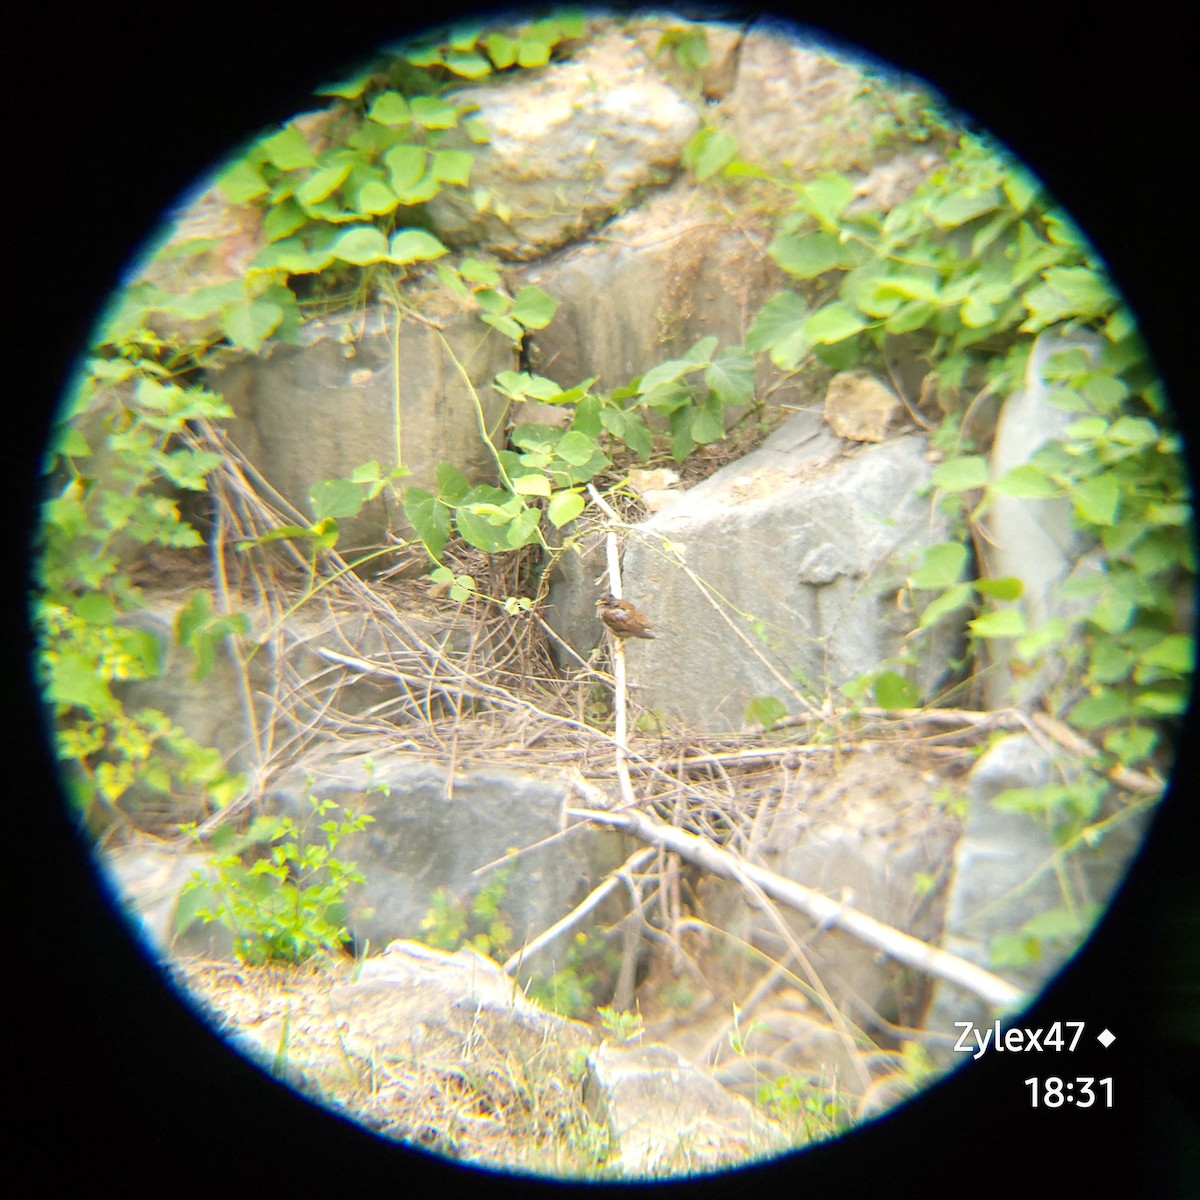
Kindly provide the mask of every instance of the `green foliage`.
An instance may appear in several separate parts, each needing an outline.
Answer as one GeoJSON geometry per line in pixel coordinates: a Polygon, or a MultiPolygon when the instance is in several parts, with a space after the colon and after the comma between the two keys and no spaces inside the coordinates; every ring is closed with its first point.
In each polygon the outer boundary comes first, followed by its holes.
{"type": "MultiPolygon", "coordinates": [[[[448,249],[429,229],[425,206],[447,188],[468,192],[477,211],[494,210],[505,217],[503,201],[483,189],[469,189],[474,145],[487,140],[487,131],[451,90],[465,79],[477,80],[493,73],[544,65],[558,45],[583,33],[583,16],[564,10],[511,30],[460,25],[431,32],[418,42],[395,45],[354,77],[318,89],[328,105],[259,135],[222,166],[216,180],[222,195],[244,211],[255,211],[266,242],[240,279],[178,292],[147,281],[126,291],[119,319],[127,326],[145,325],[157,314],[212,323],[232,346],[256,354],[269,337],[295,342],[300,326],[300,301],[316,288],[327,290],[385,267],[389,286],[415,266],[446,256],[448,249]]],[[[522,301],[484,295],[476,293],[487,321],[516,339],[524,328],[537,328],[538,312],[522,310],[522,301]],[[492,312],[489,302],[513,311],[492,312]]],[[[182,264],[212,248],[212,239],[197,237],[172,247],[182,264]]],[[[470,282],[470,266],[460,271],[447,267],[438,272],[444,279],[470,282]]]]}
{"type": "Polygon", "coordinates": [[[443,888],[437,889],[431,898],[430,907],[420,923],[428,945],[441,950],[454,951],[467,944],[480,953],[494,957],[503,956],[512,936],[511,926],[501,909],[512,869],[506,867],[495,870],[493,881],[478,891],[468,905],[461,900],[449,897],[443,888]]]}
{"type": "MultiPolygon", "coordinates": [[[[604,394],[593,393],[594,377],[567,389],[542,376],[527,372],[505,371],[496,376],[492,387],[511,402],[530,400],[554,406],[574,406],[568,428],[536,423],[520,424],[509,433],[509,448],[495,452],[501,485],[471,484],[452,463],[438,464],[436,494],[417,486],[405,490],[404,512],[435,563],[454,534],[488,554],[502,553],[528,545],[546,543],[540,527],[543,514],[556,529],[575,519],[585,509],[584,486],[613,465],[605,449],[605,436],[620,441],[644,461],[654,452],[654,439],[646,416],[653,413],[667,421],[673,457],[681,461],[697,447],[725,436],[725,408],[750,404],[754,387],[754,357],[741,346],[716,352],[717,338],[707,337],[693,345],[682,358],[663,362],[625,386],[604,394]]],[[[540,293],[522,307],[548,322],[554,311],[554,301],[540,293]]],[[[513,306],[517,311],[525,294],[536,289],[523,289],[513,306]]]]}
{"type": "Polygon", "coordinates": [[[545,1008],[565,1017],[582,1018],[592,1010],[597,979],[596,972],[602,966],[614,971],[619,968],[619,957],[605,947],[603,936],[597,933],[589,934],[580,931],[568,947],[563,965],[549,975],[539,974],[533,976],[527,985],[526,994],[545,1008]]]}
{"type": "Polygon", "coordinates": [[[1039,914],[1024,923],[1019,930],[998,935],[989,945],[989,960],[994,969],[1020,969],[1043,959],[1046,944],[1057,944],[1060,950],[1067,951],[1081,943],[1088,935],[1101,913],[1097,906],[1081,910],[1070,907],[1062,907],[1039,914]]]}
{"type": "MultiPolygon", "coordinates": [[[[213,876],[198,870],[183,889],[175,917],[177,934],[199,919],[205,923],[220,922],[234,934],[234,951],[241,962],[256,964],[271,961],[300,962],[319,952],[337,952],[350,938],[344,925],[346,892],[351,884],[365,882],[355,866],[332,856],[341,839],[363,830],[375,818],[345,810],[340,820],[332,815],[315,827],[323,837],[307,837],[288,816],[261,815],[240,835],[229,822],[219,827],[211,839],[213,876]],[[261,848],[266,855],[254,858],[250,853],[261,848]]],[[[308,796],[314,821],[340,808],[334,801],[308,796]]],[[[199,844],[200,839],[194,825],[184,828],[199,844]]]]}
{"type": "Polygon", "coordinates": [[[88,818],[96,801],[112,810],[135,783],[157,794],[177,798],[195,792],[220,808],[240,792],[242,780],[226,771],[217,752],[199,745],[159,711],[147,708],[130,715],[109,687],[114,682],[149,678],[157,673],[158,642],[151,634],[108,623],[99,612],[108,596],[98,593],[80,599],[75,608],[42,597],[35,612],[40,636],[39,669],[45,694],[56,720],[56,753],[67,769],[66,779],[73,808],[80,819],[88,818]]]}
{"type": "MultiPolygon", "coordinates": [[[[887,214],[852,209],[854,181],[834,171],[801,181],[772,180],[764,171],[733,159],[723,169],[724,177],[770,180],[788,200],[768,253],[796,284],[769,299],[751,324],[745,345],[790,372],[812,355],[835,370],[881,361],[895,338],[932,367],[922,398],[935,399],[945,416],[930,439],[944,457],[932,474],[939,505],[987,551],[979,521],[997,495],[1064,503],[1076,528],[1103,551],[1103,563],[1057,589],[1060,599],[1077,602],[1079,614],[1030,625],[1020,578],[988,578],[962,542],[930,546],[907,580],[920,630],[963,608],[975,610],[966,626],[976,647],[989,642],[1015,662],[1016,674],[1050,657],[1065,670],[1049,703],[1103,749],[1065,781],[1004,793],[995,803],[1049,823],[1063,846],[1073,851],[1100,841],[1115,774],[1154,762],[1165,720],[1183,713],[1191,690],[1195,651],[1187,613],[1195,575],[1191,501],[1178,437],[1171,426],[1168,405],[1131,315],[1089,244],[1031,175],[985,138],[961,135],[942,168],[887,214]],[[1009,394],[1022,384],[1035,336],[1048,329],[1091,331],[1099,349],[1073,349],[1052,356],[1044,371],[1053,402],[1076,418],[1026,463],[993,480],[986,459],[962,434],[974,403],[989,396],[1009,394]]],[[[1041,917],[994,947],[997,966],[1030,960],[1048,937],[1078,937],[1086,927],[1062,872],[1065,926],[1041,917]]],[[[918,703],[916,689],[897,671],[886,669],[846,686],[857,697],[873,686],[877,703],[889,709],[918,703]]],[[[908,138],[921,127],[942,139],[937,113],[915,102],[915,94],[891,112],[908,138]]]]}
{"type": "MultiPolygon", "coordinates": [[[[157,709],[127,714],[111,685],[153,678],[160,670],[158,639],[130,625],[128,617],[140,607],[140,592],[122,565],[132,546],[192,547],[200,544],[199,534],[181,518],[177,501],[163,490],[164,480],[174,488],[203,492],[217,456],[190,446],[185,434],[191,421],[219,419],[230,412],[220,398],[201,388],[174,381],[180,351],[141,329],[90,357],[59,418],[45,466],[49,496],[42,509],[33,613],[38,639],[38,672],[55,721],[57,754],[67,766],[72,802],[80,818],[91,816],[94,801],[111,808],[136,784],[165,796],[198,792],[211,807],[223,807],[240,789],[240,779],[223,770],[217,752],[199,746],[157,709]]],[[[244,617],[214,617],[207,594],[196,593],[179,614],[176,637],[195,654],[197,679],[211,669],[216,642],[245,628],[244,617]]]]}
{"type": "Polygon", "coordinates": [[[747,705],[745,714],[747,722],[756,723],[762,726],[764,730],[771,730],[787,713],[787,706],[776,697],[767,695],[753,697],[747,705]]]}
{"type": "Polygon", "coordinates": [[[628,1011],[619,1011],[609,1006],[601,1006],[597,1010],[603,1028],[613,1041],[625,1042],[641,1034],[644,1030],[643,1020],[640,1013],[628,1011]]]}
{"type": "Polygon", "coordinates": [[[661,35],[655,51],[656,58],[668,52],[680,67],[687,71],[700,72],[712,62],[712,54],[708,42],[707,32],[702,26],[690,25],[672,25],[665,29],[661,35]]]}
{"type": "MultiPolygon", "coordinates": [[[[780,292],[764,306],[750,328],[746,345],[791,370],[811,353],[837,368],[872,360],[890,337],[905,335],[931,363],[936,392],[954,431],[968,390],[1004,393],[1022,381],[1033,336],[1053,325],[1091,329],[1101,337],[1097,355],[1077,349],[1054,356],[1047,369],[1056,404],[1079,415],[1061,437],[1048,442],[1030,462],[993,481],[984,457],[943,438],[950,452],[934,471],[933,484],[973,524],[996,495],[1067,501],[1076,525],[1103,546],[1104,569],[1071,583],[1061,594],[1087,598],[1077,677],[1088,693],[1071,706],[1067,717],[1078,729],[1104,731],[1104,747],[1125,763],[1148,757],[1158,739],[1149,723],[1183,712],[1189,692],[1194,651],[1191,637],[1181,630],[1180,594],[1194,576],[1190,501],[1178,438],[1169,426],[1166,403],[1132,318],[1085,240],[1027,172],[984,139],[963,135],[944,167],[889,213],[846,213],[855,193],[851,180],[834,172],[787,186],[790,202],[768,251],[780,267],[804,285],[820,280],[822,301],[814,305],[800,289],[780,292]]],[[[1014,639],[1015,656],[1028,663],[1076,638],[1064,623],[1031,630],[1019,605],[1023,585],[1016,579],[969,578],[972,566],[964,545],[946,544],[930,548],[909,579],[910,587],[934,595],[919,607],[921,629],[970,604],[980,609],[968,625],[975,639],[1014,639]]],[[[879,702],[889,708],[904,698],[881,676],[879,702]]]]}
{"type": "Polygon", "coordinates": [[[791,1133],[794,1142],[799,1145],[834,1138],[847,1131],[854,1124],[851,1110],[835,1091],[827,1093],[803,1078],[794,1076],[778,1076],[773,1080],[763,1083],[758,1089],[755,1096],[756,1103],[774,1120],[791,1133]]]}

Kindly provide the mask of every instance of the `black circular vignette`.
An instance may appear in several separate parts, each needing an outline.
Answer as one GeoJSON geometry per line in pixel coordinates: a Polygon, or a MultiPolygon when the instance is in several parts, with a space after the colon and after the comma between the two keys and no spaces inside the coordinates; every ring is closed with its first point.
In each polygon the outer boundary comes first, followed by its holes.
{"type": "MultiPolygon", "coordinates": [[[[50,414],[101,305],[165,210],[220,156],[257,129],[309,106],[312,88],[387,41],[419,29],[389,5],[300,13],[273,5],[167,7],[149,19],[118,3],[69,20],[54,41],[13,35],[9,110],[17,140],[10,183],[17,267],[10,275],[10,381],[4,476],[13,498],[5,528],[14,565],[5,679],[16,694],[15,773],[7,792],[18,849],[17,885],[8,905],[12,1036],[23,1051],[18,1089],[24,1127],[9,1143],[48,1184],[154,1181],[154,1188],[184,1195],[214,1186],[247,1196],[267,1187],[301,1197],[372,1182],[484,1194],[538,1195],[554,1185],[459,1169],[388,1144],[307,1104],[251,1067],[206,1029],[137,948],[109,905],[61,805],[29,671],[28,543],[39,458],[50,414]]],[[[1198,946],[1193,717],[1188,714],[1174,785],[1140,856],[1100,930],[1019,1025],[1085,1019],[1090,1035],[1106,1024],[1119,1036],[1110,1051],[1067,1056],[992,1055],[849,1139],[729,1176],[655,1187],[697,1195],[749,1191],[796,1196],[826,1183],[845,1195],[1081,1195],[1088,1186],[1178,1196],[1200,1169],[1185,1158],[1195,1132],[1196,1040],[1183,1029],[1200,1009],[1188,947],[1198,946]],[[1113,1112],[1031,1111],[1022,1079],[1034,1075],[1112,1075],[1117,1099],[1113,1112]]],[[[1185,399],[1184,278],[1193,274],[1191,207],[1184,204],[1185,42],[1162,5],[1141,5],[1118,27],[1083,9],[1038,13],[919,3],[902,6],[842,2],[775,10],[925,79],[1040,173],[1103,254],[1142,326],[1171,395],[1185,399]]],[[[439,22],[473,9],[452,3],[437,7],[439,22]]],[[[744,16],[726,7],[693,11],[695,16],[744,16]]],[[[1177,412],[1185,434],[1193,433],[1190,412],[1177,412]]]]}

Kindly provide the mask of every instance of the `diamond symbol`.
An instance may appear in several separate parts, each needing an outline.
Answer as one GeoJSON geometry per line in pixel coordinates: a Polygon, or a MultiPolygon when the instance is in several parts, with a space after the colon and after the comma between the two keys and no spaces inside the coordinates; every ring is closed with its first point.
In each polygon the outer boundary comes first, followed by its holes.
{"type": "Polygon", "coordinates": [[[1106,1028],[1097,1036],[1097,1040],[1107,1049],[1116,1040],[1115,1036],[1106,1028]]]}

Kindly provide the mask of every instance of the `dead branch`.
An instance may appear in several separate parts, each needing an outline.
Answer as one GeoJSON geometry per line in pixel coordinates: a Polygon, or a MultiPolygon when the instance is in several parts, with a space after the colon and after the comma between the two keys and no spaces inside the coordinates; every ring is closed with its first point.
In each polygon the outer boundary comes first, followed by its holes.
{"type": "Polygon", "coordinates": [[[506,974],[513,975],[531,958],[546,946],[577,925],[614,890],[623,883],[622,876],[638,869],[657,853],[653,849],[645,848],[631,855],[620,868],[613,872],[578,905],[561,919],[525,945],[504,963],[502,969],[506,974]]]}
{"type": "MultiPolygon", "coordinates": [[[[1013,1009],[1021,1006],[1026,994],[985,969],[873,919],[855,909],[754,864],[710,842],[635,811],[611,812],[568,808],[568,815],[627,831],[652,844],[663,846],[718,876],[752,884],[820,924],[838,927],[904,963],[967,989],[998,1008],[1013,1009]]],[[[574,779],[571,784],[588,800],[591,789],[574,779]]]]}

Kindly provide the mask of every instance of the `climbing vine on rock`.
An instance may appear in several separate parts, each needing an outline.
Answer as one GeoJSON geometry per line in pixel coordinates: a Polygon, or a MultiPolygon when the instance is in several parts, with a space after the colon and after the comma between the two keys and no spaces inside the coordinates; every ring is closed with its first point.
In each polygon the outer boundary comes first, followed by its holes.
{"type": "MultiPolygon", "coordinates": [[[[1077,525],[1100,543],[1107,555],[1104,570],[1069,586],[1091,603],[1078,640],[1083,695],[1067,714],[1081,730],[1106,729],[1105,746],[1127,762],[1149,755],[1158,735],[1144,722],[1181,713],[1189,693],[1193,648],[1180,623],[1194,569],[1189,492],[1178,437],[1171,427],[1168,406],[1136,324],[1091,246],[1032,176],[984,138],[964,134],[946,160],[907,200],[885,214],[857,209],[853,181],[835,172],[802,182],[773,179],[789,200],[768,253],[798,284],[766,302],[750,329],[746,344],[790,370],[812,353],[837,370],[884,360],[888,347],[900,338],[931,366],[926,400],[937,400],[943,416],[934,440],[945,452],[933,482],[974,523],[996,495],[1067,500],[1077,525]],[[1078,417],[1028,463],[995,480],[964,429],[972,405],[1020,386],[1034,337],[1047,328],[1085,328],[1101,335],[1096,361],[1079,350],[1053,356],[1047,371],[1055,403],[1078,417]]],[[[922,626],[982,596],[990,601],[969,626],[978,638],[1015,638],[1015,653],[1025,661],[1072,643],[1072,632],[1062,618],[1031,630],[1018,606],[1019,581],[970,578],[970,559],[961,544],[932,547],[910,582],[924,596],[922,626]]],[[[759,169],[735,160],[725,176],[773,178],[759,169]]]]}

